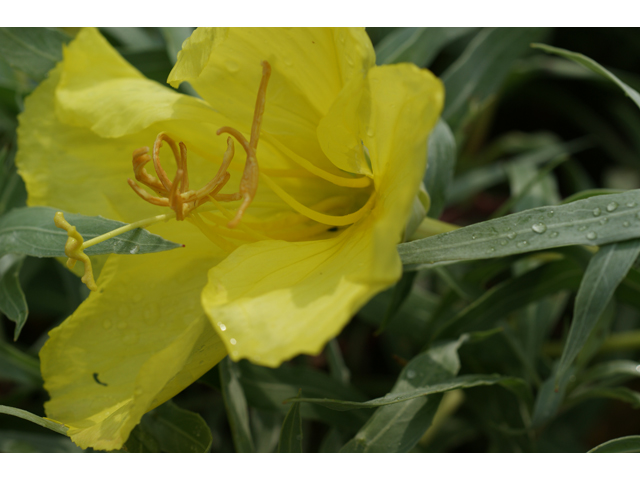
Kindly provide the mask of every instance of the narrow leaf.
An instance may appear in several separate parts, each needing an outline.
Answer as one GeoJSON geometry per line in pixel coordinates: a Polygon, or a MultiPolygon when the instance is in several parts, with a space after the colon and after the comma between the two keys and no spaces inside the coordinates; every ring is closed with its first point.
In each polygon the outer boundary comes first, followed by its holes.
{"type": "MultiPolygon", "coordinates": [[[[419,440],[431,424],[436,413],[443,394],[438,393],[428,396],[424,396],[393,405],[388,405],[378,408],[369,420],[351,440],[344,446],[341,452],[408,452],[419,440]]],[[[469,336],[465,335],[458,340],[442,344],[416,356],[405,366],[389,395],[396,396],[413,392],[417,389],[453,379],[460,368],[459,360],[457,352],[461,345],[468,340],[469,336]]]]}
{"type": "Polygon", "coordinates": [[[401,28],[386,36],[378,45],[376,49],[376,63],[379,65],[403,62],[411,62],[421,67],[426,67],[445,46],[469,32],[473,29],[471,28],[445,27],[447,28],[424,27],[420,28],[401,28]]]}
{"type": "Polygon", "coordinates": [[[406,270],[425,268],[443,262],[454,262],[498,257],[570,245],[601,245],[640,237],[640,190],[632,190],[624,193],[594,197],[564,205],[537,208],[476,224],[438,235],[398,245],[398,249],[406,270]]]}
{"type": "Polygon", "coordinates": [[[19,282],[19,273],[23,263],[25,256],[20,254],[8,254],[0,257],[0,291],[2,291],[0,298],[0,312],[4,313],[9,319],[16,323],[14,334],[14,341],[17,339],[26,321],[28,314],[28,308],[25,296],[19,282]]]}
{"type": "MultiPolygon", "coordinates": [[[[278,446],[278,453],[302,453],[302,443],[303,437],[301,416],[299,403],[293,403],[290,408],[284,420],[281,431],[278,446]]],[[[297,395],[300,396],[300,391],[297,395]]]]}
{"type": "MultiPolygon", "coordinates": [[[[55,213],[59,210],[49,207],[26,207],[12,210],[7,214],[0,218],[0,254],[13,253],[39,257],[52,257],[65,256],[64,249],[67,238],[67,232],[56,227],[53,220],[55,213]]],[[[86,249],[87,255],[96,255],[112,253],[121,254],[133,254],[154,253],[182,246],[142,229],[135,229],[86,249]]],[[[121,222],[107,219],[99,216],[93,217],[76,214],[65,213],[65,219],[76,228],[86,241],[125,225],[121,222]]]]}
{"type": "Polygon", "coordinates": [[[629,270],[640,252],[640,240],[636,239],[602,246],[592,258],[584,275],[576,297],[574,312],[574,316],[556,375],[557,378],[565,373],[586,342],[590,334],[621,281],[625,278],[629,270]]]}
{"type": "Polygon", "coordinates": [[[289,402],[306,402],[316,404],[339,411],[363,408],[373,408],[400,403],[437,393],[442,393],[453,390],[471,388],[479,386],[486,386],[498,384],[503,385],[522,382],[522,380],[511,377],[504,377],[497,375],[463,375],[448,381],[442,382],[419,388],[406,392],[398,394],[391,393],[383,397],[363,402],[353,402],[340,400],[328,399],[294,398],[286,400],[289,402]]]}
{"type": "Polygon", "coordinates": [[[597,446],[587,453],[636,453],[640,452],[640,434],[635,436],[628,436],[610,440],[597,446]]]}
{"type": "Polygon", "coordinates": [[[15,416],[31,422],[65,436],[68,429],[65,425],[51,420],[47,418],[40,417],[27,411],[12,407],[0,405],[0,414],[5,414],[15,416]]]}
{"type": "Polygon", "coordinates": [[[445,85],[447,96],[443,117],[451,124],[457,124],[468,108],[468,104],[471,99],[481,102],[498,89],[513,66],[514,62],[527,51],[531,42],[540,39],[545,33],[546,29],[536,28],[493,28],[480,31],[455,63],[448,68],[441,77],[445,85]]]}
{"type": "Polygon", "coordinates": [[[640,94],[635,90],[627,85],[601,65],[588,57],[571,51],[542,44],[533,44],[532,48],[538,48],[548,53],[555,54],[571,60],[584,66],[595,73],[600,75],[608,79],[616,84],[635,102],[638,107],[640,107],[640,94]]]}
{"type": "Polygon", "coordinates": [[[232,434],[233,442],[238,453],[253,453],[255,450],[250,428],[248,407],[242,387],[239,380],[239,372],[237,364],[232,361],[228,356],[220,362],[219,371],[223,397],[232,434]]]}
{"type": "Polygon", "coordinates": [[[438,218],[446,205],[447,197],[453,178],[453,173],[456,162],[456,146],[455,139],[447,123],[441,119],[436,125],[429,137],[428,148],[428,157],[427,170],[424,179],[424,183],[431,200],[428,216],[432,218],[438,218]]]}
{"type": "Polygon", "coordinates": [[[58,61],[62,60],[62,45],[71,40],[69,36],[58,30],[51,28],[27,28],[19,27],[11,28],[1,27],[0,32],[0,56],[10,65],[16,69],[24,72],[35,80],[39,81],[43,79],[48,71],[52,69],[58,61]]]}
{"type": "Polygon", "coordinates": [[[411,292],[417,272],[404,272],[401,278],[393,288],[391,299],[379,328],[376,332],[377,335],[381,334],[386,328],[389,323],[395,316],[402,306],[402,305],[411,292]]]}

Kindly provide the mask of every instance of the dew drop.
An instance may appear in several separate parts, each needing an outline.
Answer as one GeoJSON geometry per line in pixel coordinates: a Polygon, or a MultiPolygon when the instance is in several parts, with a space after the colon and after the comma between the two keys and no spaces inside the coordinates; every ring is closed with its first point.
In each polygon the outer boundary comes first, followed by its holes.
{"type": "Polygon", "coordinates": [[[594,232],[589,232],[586,236],[587,239],[592,240],[596,239],[597,238],[597,234],[594,232]]]}
{"type": "Polygon", "coordinates": [[[490,248],[485,252],[488,254],[494,253],[495,252],[495,248],[492,247],[490,248]]]}
{"type": "Polygon", "coordinates": [[[553,210],[549,210],[551,211],[547,212],[547,216],[551,218],[552,217],[553,217],[555,213],[553,210]]]}
{"type": "Polygon", "coordinates": [[[517,247],[521,247],[519,248],[526,247],[528,245],[528,241],[525,240],[517,243],[517,247]]]}
{"type": "Polygon", "coordinates": [[[232,345],[236,345],[237,342],[235,338],[232,338],[229,340],[232,345]]]}
{"type": "Polygon", "coordinates": [[[596,207],[593,211],[593,215],[596,217],[600,215],[601,215],[602,212],[600,208],[596,207]]]}
{"type": "Polygon", "coordinates": [[[557,231],[555,232],[551,232],[550,235],[551,238],[555,238],[558,237],[559,233],[557,231]]]}
{"type": "Polygon", "coordinates": [[[605,225],[608,221],[608,218],[604,217],[606,218],[602,218],[599,222],[601,225],[605,225]]]}
{"type": "Polygon", "coordinates": [[[502,240],[501,242],[500,240],[500,245],[503,246],[507,245],[508,241],[506,240],[502,240]]]}
{"type": "Polygon", "coordinates": [[[631,224],[627,221],[623,222],[623,227],[629,227],[630,225],[631,224]]]}
{"type": "Polygon", "coordinates": [[[112,322],[109,320],[105,320],[103,323],[103,327],[106,329],[110,329],[112,325],[112,322]]]}
{"type": "Polygon", "coordinates": [[[472,240],[473,240],[477,239],[477,235],[473,234],[475,235],[472,235],[472,238],[471,236],[472,240]]]}
{"type": "Polygon", "coordinates": [[[130,254],[137,254],[141,248],[137,245],[130,249],[130,254]]]}
{"type": "Polygon", "coordinates": [[[222,323],[218,322],[218,327],[219,327],[221,331],[225,331],[226,330],[226,326],[222,323]]]}
{"type": "Polygon", "coordinates": [[[618,203],[616,202],[612,202],[608,204],[606,208],[608,212],[612,212],[616,210],[618,206],[618,203]]]}
{"type": "Polygon", "coordinates": [[[637,366],[636,367],[636,371],[640,372],[640,365],[639,365],[637,366]]]}
{"type": "Polygon", "coordinates": [[[516,238],[517,234],[518,233],[512,232],[508,234],[507,233],[507,237],[512,240],[515,238],[516,238]]]}
{"type": "Polygon", "coordinates": [[[582,231],[581,232],[587,229],[587,226],[585,225],[581,225],[583,226],[578,227],[578,231],[582,231]]]}
{"type": "Polygon", "coordinates": [[[636,204],[635,202],[629,202],[625,205],[630,208],[631,208],[637,205],[636,204]]]}
{"type": "Polygon", "coordinates": [[[413,370],[408,370],[406,374],[406,375],[408,379],[412,379],[415,378],[416,374],[417,373],[413,370]]]}
{"type": "Polygon", "coordinates": [[[535,224],[531,227],[534,232],[538,234],[542,234],[547,231],[547,226],[543,223],[538,223],[536,224],[535,224]]]}

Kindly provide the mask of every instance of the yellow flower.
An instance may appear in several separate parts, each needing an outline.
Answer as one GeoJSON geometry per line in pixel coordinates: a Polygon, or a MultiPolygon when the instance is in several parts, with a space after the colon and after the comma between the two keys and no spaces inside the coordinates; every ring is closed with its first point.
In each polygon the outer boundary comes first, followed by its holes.
{"type": "Polygon", "coordinates": [[[317,354],[367,300],[399,279],[402,267],[396,251],[425,167],[427,137],[444,103],[442,83],[429,72],[408,64],[376,68],[373,49],[364,29],[199,29],[186,41],[168,81],[174,87],[187,80],[204,100],[186,96],[147,79],[120,57],[94,29],[84,29],[64,51],[64,59],[30,97],[20,118],[18,166],[27,186],[30,205],[47,205],[87,215],[100,215],[130,223],[173,210],[179,219],[153,225],[148,230],[187,247],[152,255],[109,256],[97,280],[97,288],[69,319],[53,330],[41,352],[42,372],[51,400],[45,405],[48,416],[69,426],[69,435],[80,447],[119,449],[143,414],[178,393],[227,355],[274,367],[300,353],[317,354]],[[141,170],[147,161],[158,163],[155,176],[141,170]],[[248,161],[240,148],[232,160],[230,150],[237,144],[247,150],[248,161]]]}

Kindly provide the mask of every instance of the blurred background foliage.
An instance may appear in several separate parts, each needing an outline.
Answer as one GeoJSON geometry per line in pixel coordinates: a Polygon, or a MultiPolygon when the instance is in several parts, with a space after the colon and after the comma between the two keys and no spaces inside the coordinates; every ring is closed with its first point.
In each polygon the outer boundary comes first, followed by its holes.
{"type": "MultiPolygon", "coordinates": [[[[632,436],[611,450],[638,450],[640,430],[639,307],[636,298],[640,271],[634,267],[603,312],[576,361],[556,383],[555,374],[572,319],[576,291],[593,251],[579,246],[562,250],[563,264],[537,253],[475,261],[405,273],[396,287],[373,298],[319,357],[301,356],[275,370],[227,359],[168,403],[147,414],[126,445],[126,451],[272,451],[557,452],[583,452],[614,438],[632,436]],[[433,385],[445,385],[430,395],[384,406],[391,401],[433,385]],[[333,409],[318,403],[282,403],[299,394],[304,398],[334,399],[333,409]],[[377,408],[349,408],[349,403],[380,399],[377,408]]],[[[530,47],[535,41],[581,53],[601,64],[631,87],[640,90],[640,30],[631,28],[511,29],[441,28],[369,28],[379,64],[409,61],[430,69],[445,82],[447,100],[432,157],[425,180],[433,199],[428,216],[462,226],[534,207],[558,204],[570,196],[595,189],[616,191],[640,188],[640,110],[615,84],[577,64],[530,47]]],[[[0,331],[0,404],[42,415],[47,396],[42,387],[37,354],[51,328],[65,319],[89,293],[79,279],[54,260],[6,255],[0,259],[0,288],[4,297],[19,282],[28,304],[28,318],[17,341],[13,341],[15,323],[3,316],[0,331]]],[[[71,40],[78,29],[36,29],[0,28],[0,216],[26,203],[26,192],[14,166],[17,119],[25,98],[61,57],[61,46],[71,40]]],[[[104,28],[101,33],[143,74],[164,84],[189,28],[104,28]]],[[[0,452],[65,452],[80,451],[66,438],[15,416],[0,415],[0,452]]],[[[180,91],[193,94],[186,84],[180,91]]]]}

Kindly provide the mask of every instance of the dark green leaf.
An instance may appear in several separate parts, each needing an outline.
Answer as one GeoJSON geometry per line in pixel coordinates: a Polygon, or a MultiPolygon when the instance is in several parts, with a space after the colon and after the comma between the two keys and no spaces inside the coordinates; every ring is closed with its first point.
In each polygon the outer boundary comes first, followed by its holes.
{"type": "Polygon", "coordinates": [[[326,354],[329,365],[329,369],[332,377],[334,378],[344,385],[348,385],[350,381],[350,372],[345,363],[338,341],[335,338],[327,343],[326,354]]]}
{"type": "Polygon", "coordinates": [[[640,252],[640,239],[605,245],[594,255],[586,270],[576,297],[573,319],[567,340],[556,375],[559,377],[565,373],[581,350],[590,334],[621,281],[625,278],[629,270],[640,252]]]}
{"type": "Polygon", "coordinates": [[[82,449],[73,444],[70,439],[62,436],[10,430],[2,430],[0,433],[0,452],[5,453],[77,453],[82,452],[82,449]]]}
{"type": "Polygon", "coordinates": [[[290,402],[302,402],[318,404],[339,411],[363,408],[373,408],[400,403],[437,393],[442,393],[453,390],[469,388],[499,384],[504,385],[517,383],[522,380],[511,377],[504,377],[497,375],[464,375],[455,378],[448,381],[432,384],[427,387],[417,388],[407,392],[396,394],[390,393],[383,397],[363,402],[353,402],[341,400],[327,399],[293,398],[286,401],[290,402]]]}
{"type": "Polygon", "coordinates": [[[588,370],[579,378],[582,383],[599,382],[605,382],[609,383],[612,379],[620,381],[623,381],[629,378],[640,377],[640,366],[639,362],[628,360],[616,360],[598,364],[592,367],[588,370]]]}
{"type": "Polygon", "coordinates": [[[640,94],[635,90],[627,85],[601,65],[593,60],[581,54],[558,48],[542,44],[533,44],[532,47],[540,49],[548,53],[559,55],[582,65],[595,73],[600,75],[610,80],[616,84],[640,107],[640,94]]]}
{"type": "Polygon", "coordinates": [[[531,422],[533,427],[539,427],[550,420],[556,415],[562,404],[569,384],[573,376],[573,368],[571,368],[558,378],[556,380],[557,363],[551,376],[542,384],[536,399],[531,422]]]}
{"type": "Polygon", "coordinates": [[[434,336],[443,335],[449,335],[457,332],[494,327],[499,320],[507,315],[543,298],[563,290],[575,290],[578,286],[583,273],[582,268],[571,260],[562,260],[545,264],[518,277],[502,282],[489,290],[459,313],[448,320],[438,328],[434,336]]]}
{"type": "Polygon", "coordinates": [[[379,335],[385,330],[389,322],[393,319],[400,309],[402,305],[411,292],[417,272],[404,272],[401,278],[393,288],[391,299],[388,306],[380,326],[376,332],[379,335]]]}
{"type": "Polygon", "coordinates": [[[299,403],[295,403],[291,405],[282,425],[278,447],[278,453],[303,453],[302,444],[303,437],[302,426],[302,422],[299,403]]]}
{"type": "MultiPolygon", "coordinates": [[[[0,218],[0,255],[8,253],[15,253],[39,257],[52,257],[65,256],[64,248],[67,238],[67,232],[55,226],[53,219],[55,214],[59,210],[49,207],[26,207],[13,210],[0,218]]],[[[98,255],[111,253],[124,254],[138,254],[159,252],[182,246],[166,240],[143,229],[135,229],[86,249],[87,255],[98,255]]],[[[65,213],[65,219],[76,228],[86,241],[125,225],[125,223],[106,219],[100,216],[92,217],[75,214],[65,213]]]]}
{"type": "Polygon", "coordinates": [[[628,436],[614,439],[613,439],[599,445],[588,452],[589,453],[636,453],[640,452],[640,436],[628,436]]]}
{"type": "Polygon", "coordinates": [[[168,54],[171,61],[175,63],[177,59],[178,53],[182,48],[183,42],[192,34],[194,29],[190,27],[160,27],[160,30],[165,40],[168,54]]]}
{"type": "Polygon", "coordinates": [[[62,45],[71,40],[69,36],[58,30],[51,28],[25,28],[19,27],[11,28],[1,27],[0,32],[0,55],[8,64],[17,69],[24,72],[35,80],[39,81],[43,79],[48,71],[52,69],[58,61],[62,60],[62,45]]]}
{"type": "MultiPolygon", "coordinates": [[[[262,367],[244,361],[239,363],[241,373],[240,380],[248,403],[251,407],[286,413],[288,408],[282,401],[295,396],[301,388],[306,397],[317,398],[335,398],[356,401],[365,401],[366,397],[352,387],[344,384],[340,381],[323,372],[303,367],[282,366],[277,369],[262,367]]],[[[331,411],[319,406],[311,405],[304,405],[301,410],[301,416],[322,421],[344,430],[358,430],[370,415],[364,411],[342,412],[331,411]]]]}
{"type": "MultiPolygon", "coordinates": [[[[407,452],[411,450],[430,426],[436,413],[443,394],[438,393],[425,397],[425,396],[397,404],[383,406],[377,409],[370,419],[360,430],[343,448],[340,452],[407,452]]],[[[457,340],[440,345],[416,356],[405,366],[389,395],[402,395],[430,385],[450,380],[456,375],[460,367],[457,351],[469,337],[466,335],[457,340]]]]}
{"type": "Polygon", "coordinates": [[[529,48],[530,43],[540,39],[545,33],[546,29],[534,28],[496,28],[486,29],[479,32],[456,62],[443,73],[442,77],[447,95],[443,116],[451,124],[457,124],[459,120],[468,110],[468,102],[473,99],[479,103],[483,102],[488,96],[497,91],[513,66],[514,61],[521,57],[529,48]]]}
{"type": "Polygon", "coordinates": [[[178,407],[173,402],[169,401],[144,415],[139,425],[135,428],[125,446],[125,450],[132,452],[149,452],[162,451],[172,453],[202,453],[210,451],[212,440],[211,431],[200,415],[178,407]]]}
{"type": "Polygon", "coordinates": [[[2,296],[0,296],[0,312],[4,313],[9,319],[16,323],[14,334],[14,341],[17,339],[26,321],[28,313],[28,308],[25,296],[20,285],[19,278],[19,273],[23,263],[25,256],[20,254],[7,254],[0,257],[0,291],[2,291],[2,296]]]}
{"type": "Polygon", "coordinates": [[[438,218],[446,204],[448,194],[453,177],[453,173],[456,161],[456,145],[454,136],[446,122],[441,119],[437,124],[429,136],[428,151],[428,159],[427,170],[424,179],[424,184],[431,200],[428,216],[432,218],[438,218]]]}
{"type": "Polygon", "coordinates": [[[471,31],[471,28],[465,28],[449,27],[445,28],[429,27],[419,28],[401,28],[387,35],[376,47],[376,63],[379,65],[404,62],[411,62],[421,67],[428,66],[443,47],[471,31]]]}
{"type": "Polygon", "coordinates": [[[441,262],[452,262],[504,256],[569,245],[601,245],[640,237],[640,189],[619,194],[598,196],[559,206],[537,208],[476,224],[446,233],[399,245],[398,250],[406,269],[425,268],[441,262]]]}
{"type": "Polygon", "coordinates": [[[23,352],[15,346],[0,339],[0,380],[9,381],[13,381],[21,385],[25,385],[32,388],[36,388],[42,386],[42,381],[39,362],[37,358],[23,352]]]}
{"type": "Polygon", "coordinates": [[[220,374],[220,381],[224,401],[235,447],[238,453],[253,453],[255,450],[251,433],[249,419],[249,414],[244,392],[239,380],[239,370],[237,364],[232,361],[228,356],[220,362],[219,370],[220,374]]]}
{"type": "Polygon", "coordinates": [[[640,392],[635,391],[625,387],[600,387],[588,389],[579,394],[569,396],[568,400],[572,403],[578,403],[591,398],[607,398],[622,401],[630,404],[634,408],[640,408],[640,392]]]}

